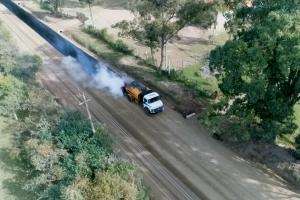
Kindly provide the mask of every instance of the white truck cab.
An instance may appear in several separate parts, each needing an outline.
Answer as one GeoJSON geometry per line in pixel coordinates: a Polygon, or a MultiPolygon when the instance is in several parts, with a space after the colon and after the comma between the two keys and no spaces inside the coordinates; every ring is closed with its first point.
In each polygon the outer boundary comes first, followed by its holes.
{"type": "Polygon", "coordinates": [[[134,102],[138,104],[143,107],[144,111],[148,114],[154,114],[159,113],[164,111],[164,106],[161,97],[158,93],[153,91],[145,86],[139,82],[135,81],[130,82],[132,83],[125,83],[122,89],[123,92],[127,97],[130,102],[134,102]]]}
{"type": "Polygon", "coordinates": [[[145,95],[144,94],[143,101],[143,107],[148,113],[153,114],[161,112],[165,111],[164,110],[164,106],[160,96],[157,92],[152,92],[145,95]]]}

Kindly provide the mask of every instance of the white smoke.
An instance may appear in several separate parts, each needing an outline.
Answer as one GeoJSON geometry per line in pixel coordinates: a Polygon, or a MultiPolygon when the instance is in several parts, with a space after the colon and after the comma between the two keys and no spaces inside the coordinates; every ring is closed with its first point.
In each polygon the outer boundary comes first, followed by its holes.
{"type": "Polygon", "coordinates": [[[121,96],[122,94],[122,92],[121,87],[124,85],[125,81],[124,79],[116,75],[110,71],[108,69],[105,65],[101,65],[97,72],[93,77],[93,81],[90,83],[94,86],[99,89],[108,89],[111,94],[121,96]]]}
{"type": "Polygon", "coordinates": [[[99,65],[95,74],[89,75],[77,61],[73,58],[69,56],[65,57],[62,61],[62,66],[67,70],[69,74],[73,79],[81,84],[85,87],[87,87],[99,89],[107,91],[114,96],[123,96],[121,88],[125,83],[127,78],[128,77],[124,76],[120,77],[113,72],[108,69],[107,64],[103,63],[99,63],[98,66],[99,65]]]}
{"type": "Polygon", "coordinates": [[[84,70],[80,64],[73,58],[70,56],[67,57],[64,57],[61,64],[63,68],[67,70],[68,74],[77,82],[83,83],[85,87],[86,86],[89,85],[86,83],[88,79],[88,75],[84,70]]]}

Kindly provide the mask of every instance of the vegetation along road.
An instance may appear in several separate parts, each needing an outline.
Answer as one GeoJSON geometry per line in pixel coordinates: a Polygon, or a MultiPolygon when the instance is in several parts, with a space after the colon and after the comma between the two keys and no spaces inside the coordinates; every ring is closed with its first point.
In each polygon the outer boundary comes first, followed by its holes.
{"type": "MultiPolygon", "coordinates": [[[[210,137],[202,127],[194,120],[187,121],[166,105],[166,112],[154,117],[147,117],[138,106],[129,103],[125,98],[112,96],[106,92],[92,87],[83,87],[84,83],[77,83],[67,70],[65,59],[62,55],[23,22],[1,5],[0,19],[11,33],[17,45],[22,51],[38,54],[43,60],[43,66],[39,74],[39,78],[42,84],[52,92],[56,97],[60,98],[63,106],[84,109],[78,105],[78,87],[91,99],[90,104],[93,118],[105,124],[110,131],[120,142],[120,150],[123,155],[137,163],[145,179],[146,184],[150,186],[152,196],[157,199],[226,199],[230,200],[251,199],[300,199],[299,193],[291,189],[279,178],[272,174],[259,169],[253,164],[242,159],[210,137]]],[[[88,74],[82,80],[89,79],[88,74]]]]}

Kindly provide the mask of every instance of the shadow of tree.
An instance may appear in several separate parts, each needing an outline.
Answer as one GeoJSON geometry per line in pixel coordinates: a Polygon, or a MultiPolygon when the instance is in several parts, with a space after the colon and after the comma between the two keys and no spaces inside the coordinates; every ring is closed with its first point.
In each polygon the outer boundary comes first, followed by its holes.
{"type": "Polygon", "coordinates": [[[10,178],[4,179],[2,182],[2,188],[5,190],[16,199],[19,200],[36,199],[36,197],[33,192],[29,192],[23,189],[23,188],[25,184],[29,179],[30,171],[30,169],[27,163],[23,162],[22,162],[20,158],[15,158],[11,153],[10,149],[5,148],[1,148],[3,149],[0,149],[0,161],[1,169],[4,173],[8,173],[12,175],[12,177],[10,178]]]}
{"type": "Polygon", "coordinates": [[[251,163],[255,163],[255,167],[262,169],[265,173],[271,176],[281,184],[273,183],[271,184],[280,187],[283,183],[288,189],[295,191],[299,195],[295,196],[300,199],[300,193],[299,188],[300,188],[299,173],[298,167],[300,163],[293,155],[294,151],[290,149],[273,144],[259,143],[247,142],[249,143],[237,144],[231,144],[231,148],[235,150],[238,154],[238,156],[232,158],[238,160],[243,159],[248,161],[251,163]],[[274,176],[274,171],[278,176],[274,176]]]}
{"type": "Polygon", "coordinates": [[[52,13],[48,11],[32,11],[33,14],[38,18],[47,22],[47,18],[46,17],[58,18],[67,19],[74,19],[77,17],[69,15],[65,13],[61,12],[56,13],[52,13]]]}
{"type": "Polygon", "coordinates": [[[102,6],[105,8],[116,9],[124,9],[128,8],[129,4],[128,5],[128,0],[113,0],[115,1],[109,0],[99,0],[95,3],[102,6]]]}
{"type": "Polygon", "coordinates": [[[183,45],[192,45],[196,44],[207,45],[212,45],[211,41],[207,39],[199,38],[190,37],[186,36],[181,36],[180,38],[175,40],[171,40],[170,44],[171,43],[175,43],[183,45]]]}
{"type": "Polygon", "coordinates": [[[117,63],[121,61],[120,60],[125,56],[123,54],[116,52],[103,52],[100,54],[98,55],[104,58],[104,59],[111,60],[117,63]]]}
{"type": "Polygon", "coordinates": [[[77,0],[67,0],[69,1],[64,1],[63,3],[63,7],[66,8],[73,8],[84,7],[85,5],[85,4],[80,2],[77,0]]]}
{"type": "Polygon", "coordinates": [[[48,11],[32,11],[32,13],[36,16],[38,16],[36,17],[42,20],[45,20],[45,16],[46,17],[50,15],[50,12],[48,11]]]}

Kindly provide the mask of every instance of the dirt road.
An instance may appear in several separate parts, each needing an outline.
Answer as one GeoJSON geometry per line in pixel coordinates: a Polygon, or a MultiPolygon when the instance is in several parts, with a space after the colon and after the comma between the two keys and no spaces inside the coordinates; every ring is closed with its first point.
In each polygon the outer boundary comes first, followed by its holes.
{"type": "MultiPolygon", "coordinates": [[[[267,173],[255,167],[255,165],[242,159],[216,141],[209,137],[205,130],[200,127],[196,120],[187,121],[166,105],[166,112],[154,117],[147,117],[140,108],[123,98],[115,98],[103,91],[90,88],[81,88],[91,100],[90,105],[94,119],[106,124],[107,128],[119,141],[119,146],[121,154],[125,155],[137,164],[145,178],[146,183],[151,187],[151,195],[157,199],[211,199],[216,200],[221,199],[236,200],[247,199],[300,199],[300,194],[291,189],[281,180],[275,177],[271,172],[267,173]]],[[[39,75],[42,84],[46,87],[56,96],[61,98],[63,105],[82,109],[78,104],[78,88],[80,84],[75,83],[61,66],[63,56],[58,52],[36,33],[1,5],[0,10],[0,19],[10,31],[18,47],[25,52],[36,53],[43,58],[44,64],[39,75]]]]}

